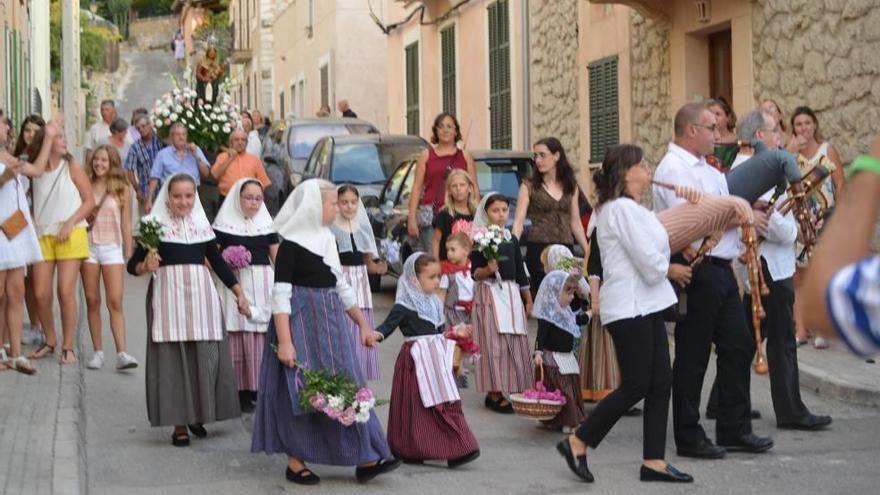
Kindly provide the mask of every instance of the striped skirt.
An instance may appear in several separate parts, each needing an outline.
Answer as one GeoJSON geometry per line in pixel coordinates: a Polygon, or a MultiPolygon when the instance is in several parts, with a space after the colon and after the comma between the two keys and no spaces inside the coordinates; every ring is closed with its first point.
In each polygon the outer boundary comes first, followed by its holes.
{"type": "MultiPolygon", "coordinates": [[[[374,327],[373,305],[366,265],[348,266],[343,265],[342,269],[344,278],[355,291],[359,306],[370,327],[374,327]]],[[[346,318],[348,326],[355,337],[356,344],[355,349],[365,379],[369,381],[376,381],[380,379],[379,353],[378,347],[369,348],[361,344],[359,327],[352,319],[346,318]]]]}
{"type": "Polygon", "coordinates": [[[497,392],[508,394],[522,392],[534,384],[528,339],[528,335],[501,334],[497,328],[492,291],[488,284],[475,284],[475,292],[472,316],[472,322],[475,342],[480,346],[480,356],[476,364],[476,381],[478,391],[482,393],[497,392]]]}
{"type": "MultiPolygon", "coordinates": [[[[345,426],[323,414],[300,408],[296,370],[281,364],[271,347],[279,342],[273,322],[267,332],[260,374],[260,388],[254,420],[251,452],[282,453],[316,464],[348,466],[368,464],[391,456],[381,425],[374,411],[367,423],[345,426]]],[[[290,332],[300,366],[311,369],[322,369],[332,374],[344,374],[360,386],[366,383],[354,351],[356,342],[345,321],[348,317],[334,288],[313,288],[294,286],[291,298],[290,332]]]]}
{"type": "Polygon", "coordinates": [[[410,351],[414,342],[404,342],[395,365],[392,387],[388,425],[388,441],[392,451],[396,457],[411,460],[446,460],[464,456],[480,448],[465,419],[460,401],[448,402],[427,408],[423,406],[416,373],[416,366],[410,351]]]}
{"type": "Polygon", "coordinates": [[[549,390],[559,389],[566,398],[566,402],[559,414],[549,421],[542,421],[543,425],[552,429],[558,429],[564,427],[576,427],[586,420],[579,388],[579,374],[562,374],[553,359],[553,353],[545,351],[543,369],[544,373],[543,384],[549,390]]]}
{"type": "Polygon", "coordinates": [[[582,399],[596,402],[602,400],[620,385],[620,375],[613,341],[606,328],[602,325],[598,315],[594,315],[587,329],[582,333],[578,357],[580,368],[580,387],[582,399]]]}
{"type": "Polygon", "coordinates": [[[238,385],[239,391],[259,391],[258,385],[260,368],[265,340],[265,333],[249,332],[228,332],[228,337],[230,352],[238,385]]]}

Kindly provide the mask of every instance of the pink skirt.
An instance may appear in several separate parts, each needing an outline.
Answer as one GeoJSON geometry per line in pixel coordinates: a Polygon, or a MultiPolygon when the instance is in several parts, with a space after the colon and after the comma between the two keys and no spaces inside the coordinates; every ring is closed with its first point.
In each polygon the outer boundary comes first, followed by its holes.
{"type": "Polygon", "coordinates": [[[228,332],[229,347],[239,391],[258,391],[259,376],[265,340],[265,333],[247,332],[228,332]]]}
{"type": "Polygon", "coordinates": [[[492,292],[486,284],[478,283],[475,286],[475,293],[472,317],[475,342],[480,346],[480,356],[476,363],[476,381],[478,391],[482,393],[497,392],[508,394],[521,392],[529,388],[534,384],[528,339],[528,335],[501,334],[495,322],[494,305],[492,292]]]}
{"type": "Polygon", "coordinates": [[[389,445],[393,454],[399,458],[411,460],[446,460],[464,456],[477,450],[479,446],[465,419],[461,405],[461,401],[449,402],[426,408],[422,404],[416,373],[415,363],[410,353],[413,342],[404,342],[395,365],[391,395],[387,433],[389,445]]]}
{"type": "MultiPolygon", "coordinates": [[[[355,291],[359,306],[370,327],[374,327],[373,303],[370,290],[367,270],[365,264],[355,266],[342,266],[343,274],[346,280],[355,291]]],[[[361,344],[360,330],[356,323],[350,318],[345,318],[350,330],[354,333],[356,343],[355,352],[362,369],[364,378],[369,381],[376,381],[380,379],[379,353],[378,347],[367,347],[361,344]]]]}

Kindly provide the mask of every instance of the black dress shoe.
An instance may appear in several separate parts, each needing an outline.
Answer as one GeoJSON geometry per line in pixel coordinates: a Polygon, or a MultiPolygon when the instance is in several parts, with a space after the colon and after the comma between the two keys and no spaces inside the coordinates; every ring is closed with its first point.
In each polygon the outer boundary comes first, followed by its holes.
{"type": "Polygon", "coordinates": [[[669,482],[690,483],[694,481],[693,477],[691,475],[681,472],[668,463],[664,471],[657,471],[646,466],[642,465],[640,471],[640,480],[644,482],[652,482],[656,481],[663,482],[669,482]]]}
{"type": "Polygon", "coordinates": [[[457,458],[449,459],[447,462],[448,468],[453,469],[475,460],[480,456],[480,450],[478,449],[463,456],[457,458]]]}
{"type": "Polygon", "coordinates": [[[704,459],[720,459],[726,456],[726,449],[714,444],[709,439],[705,439],[701,442],[693,445],[681,445],[677,447],[677,454],[681,457],[688,457],[704,459]]]}
{"type": "Polygon", "coordinates": [[[190,436],[186,433],[179,434],[175,432],[172,435],[172,445],[176,447],[185,447],[190,445],[190,436]]]}
{"type": "Polygon", "coordinates": [[[832,418],[829,416],[821,416],[809,414],[806,417],[799,421],[795,422],[778,424],[778,427],[782,429],[789,429],[807,431],[814,431],[824,429],[832,423],[832,418]]]}
{"type": "Polygon", "coordinates": [[[638,417],[642,415],[642,410],[637,407],[633,407],[627,411],[624,415],[624,416],[629,417],[638,417]]]}
{"type": "Polygon", "coordinates": [[[572,451],[570,443],[567,437],[557,444],[557,451],[562,455],[571,471],[582,480],[586,482],[593,482],[594,478],[588,467],[586,459],[586,455],[575,456],[572,451]]]}
{"type": "Polygon", "coordinates": [[[377,476],[394,470],[400,466],[401,462],[399,459],[393,458],[392,459],[382,460],[371,466],[358,466],[356,469],[356,478],[359,483],[363,483],[371,480],[377,476]]]}
{"type": "Polygon", "coordinates": [[[493,400],[487,395],[484,402],[485,407],[497,413],[506,414],[513,414],[514,412],[512,404],[503,397],[493,400]]]}
{"type": "MultiPolygon", "coordinates": [[[[716,420],[718,414],[716,409],[712,408],[713,409],[707,408],[705,415],[706,419],[712,420],[716,420]]],[[[752,409],[750,412],[750,419],[754,420],[761,419],[762,416],[759,410],[752,409]]]]}
{"type": "Polygon", "coordinates": [[[302,485],[318,485],[321,479],[308,468],[304,468],[297,473],[288,467],[285,474],[286,479],[291,482],[302,485]]]}
{"type": "Polygon", "coordinates": [[[718,445],[724,447],[729,451],[755,453],[760,453],[771,449],[774,444],[773,440],[769,437],[760,437],[752,433],[750,433],[733,439],[718,440],[718,445]]]}
{"type": "Polygon", "coordinates": [[[189,430],[198,438],[206,438],[208,434],[207,430],[204,427],[202,423],[195,423],[197,424],[188,425],[189,430]]]}

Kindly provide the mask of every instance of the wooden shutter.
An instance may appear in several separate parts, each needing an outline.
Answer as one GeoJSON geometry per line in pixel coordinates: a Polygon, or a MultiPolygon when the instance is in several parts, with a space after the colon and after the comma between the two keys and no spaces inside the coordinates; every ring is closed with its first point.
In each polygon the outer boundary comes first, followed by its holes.
{"type": "Polygon", "coordinates": [[[443,111],[455,114],[457,106],[456,93],[456,75],[455,30],[455,26],[451,26],[441,31],[441,62],[442,74],[441,78],[442,86],[442,107],[443,111]]]}
{"type": "Polygon", "coordinates": [[[419,92],[419,43],[415,42],[405,47],[406,111],[406,118],[407,134],[414,135],[419,135],[420,131],[419,92]]]}
{"type": "Polygon", "coordinates": [[[320,68],[320,79],[321,101],[321,106],[330,106],[329,97],[329,65],[325,65],[320,68]]]}
{"type": "Polygon", "coordinates": [[[490,115],[490,144],[492,149],[510,149],[512,145],[512,133],[510,63],[510,46],[508,4],[508,0],[499,0],[488,7],[489,57],[490,115]]]}
{"type": "Polygon", "coordinates": [[[614,145],[619,144],[619,114],[618,91],[618,58],[616,55],[591,62],[588,66],[590,133],[590,163],[597,163],[602,162],[607,148],[614,145]]]}

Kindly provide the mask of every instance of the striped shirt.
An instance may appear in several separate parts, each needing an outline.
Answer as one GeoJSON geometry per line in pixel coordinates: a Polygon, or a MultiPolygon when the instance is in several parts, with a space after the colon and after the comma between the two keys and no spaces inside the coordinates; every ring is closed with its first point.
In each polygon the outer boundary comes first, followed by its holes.
{"type": "Polygon", "coordinates": [[[143,139],[139,139],[132,144],[124,163],[124,169],[134,171],[138,182],[137,186],[145,196],[147,195],[151,169],[156,156],[164,146],[154,133],[149,143],[145,143],[143,139]]]}
{"type": "Polygon", "coordinates": [[[826,301],[829,317],[838,333],[853,352],[862,356],[868,356],[880,353],[880,255],[874,255],[847,266],[836,273],[829,283],[826,294],[826,301]]]}

